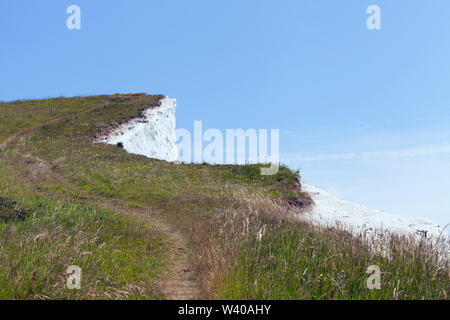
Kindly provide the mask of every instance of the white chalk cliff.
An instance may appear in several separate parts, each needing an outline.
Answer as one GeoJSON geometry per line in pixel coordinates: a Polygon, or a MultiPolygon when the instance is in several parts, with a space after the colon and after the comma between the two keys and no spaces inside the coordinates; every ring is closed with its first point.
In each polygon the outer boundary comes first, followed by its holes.
{"type": "Polygon", "coordinates": [[[143,118],[132,119],[128,122],[121,125],[115,129],[106,137],[98,141],[114,145],[121,143],[126,151],[130,153],[137,154],[156,159],[170,161],[176,161],[178,158],[178,152],[176,144],[176,132],[175,134],[176,122],[175,116],[176,108],[176,99],[170,99],[166,97],[160,101],[160,106],[155,108],[150,108],[144,111],[143,118]]]}
{"type": "Polygon", "coordinates": [[[393,233],[406,235],[409,234],[415,235],[420,238],[424,236],[428,238],[438,238],[442,233],[441,228],[431,220],[424,218],[409,217],[391,214],[386,213],[382,211],[370,209],[363,206],[336,198],[327,192],[316,187],[302,184],[302,190],[308,193],[316,204],[308,210],[310,221],[317,224],[325,226],[338,226],[355,234],[380,234],[393,233]]]}

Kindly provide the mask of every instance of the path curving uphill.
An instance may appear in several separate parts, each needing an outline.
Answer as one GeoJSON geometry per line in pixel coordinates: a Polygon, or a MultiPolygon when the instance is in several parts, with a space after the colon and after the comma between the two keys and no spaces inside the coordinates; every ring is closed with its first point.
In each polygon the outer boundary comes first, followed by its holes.
{"type": "MultiPolygon", "coordinates": [[[[155,208],[130,209],[125,207],[121,204],[101,197],[83,197],[83,191],[81,191],[67,179],[52,170],[46,170],[52,179],[56,180],[66,189],[75,192],[80,195],[77,200],[86,204],[95,205],[114,212],[133,217],[152,228],[156,229],[168,237],[170,245],[168,256],[170,261],[168,269],[157,282],[158,287],[164,298],[170,300],[189,300],[196,299],[199,294],[198,282],[194,280],[193,269],[190,262],[188,242],[182,234],[164,221],[155,208]]],[[[15,132],[4,140],[0,145],[0,154],[4,152],[8,147],[14,147],[21,139],[25,139],[45,126],[49,126],[58,122],[67,120],[74,116],[88,113],[97,109],[106,107],[112,102],[106,102],[79,112],[74,112],[66,115],[60,116],[45,122],[33,125],[15,132]]],[[[12,171],[15,170],[14,165],[14,161],[5,159],[12,171]]]]}

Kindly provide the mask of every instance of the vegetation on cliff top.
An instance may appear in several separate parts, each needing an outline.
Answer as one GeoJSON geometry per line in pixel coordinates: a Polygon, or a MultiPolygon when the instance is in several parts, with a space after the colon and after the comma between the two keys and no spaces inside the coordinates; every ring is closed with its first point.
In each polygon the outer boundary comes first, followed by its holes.
{"type": "Polygon", "coordinates": [[[91,143],[92,138],[114,123],[120,123],[139,114],[144,107],[154,104],[161,97],[138,94],[21,101],[0,104],[0,198],[3,204],[0,211],[0,298],[9,299],[55,298],[59,299],[178,298],[170,293],[179,286],[184,298],[325,299],[329,298],[352,299],[447,299],[450,285],[448,262],[442,262],[439,250],[424,242],[418,243],[404,237],[392,236],[389,242],[388,255],[374,252],[364,240],[333,228],[323,229],[294,219],[292,214],[303,215],[302,209],[288,205],[291,200],[299,199],[308,202],[308,195],[300,192],[297,183],[300,175],[283,166],[276,176],[263,177],[259,173],[260,165],[241,166],[169,163],[126,153],[124,149],[109,145],[91,143]],[[70,265],[79,265],[83,271],[82,289],[73,291],[65,288],[66,268],[70,265]],[[369,290],[366,285],[366,268],[375,263],[383,272],[381,290],[369,290]],[[180,275],[182,269],[190,270],[180,275]]]}

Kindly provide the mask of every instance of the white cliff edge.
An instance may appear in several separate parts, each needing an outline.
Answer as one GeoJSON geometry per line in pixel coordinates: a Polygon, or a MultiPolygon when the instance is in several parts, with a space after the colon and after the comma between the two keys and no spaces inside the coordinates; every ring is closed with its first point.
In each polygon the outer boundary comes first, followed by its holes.
{"type": "Polygon", "coordinates": [[[176,125],[176,120],[175,116],[176,108],[176,99],[170,99],[166,97],[160,101],[160,106],[155,108],[150,108],[144,111],[143,118],[133,119],[121,125],[115,129],[107,136],[100,139],[96,142],[111,144],[116,145],[120,142],[126,151],[133,154],[137,154],[156,159],[170,161],[178,161],[178,152],[176,144],[176,135],[175,131],[176,125]]]}
{"type": "Polygon", "coordinates": [[[414,235],[419,238],[423,237],[436,239],[443,235],[440,227],[432,221],[425,218],[416,218],[390,214],[377,210],[369,209],[361,205],[338,199],[327,192],[316,187],[302,184],[302,190],[309,193],[315,204],[307,213],[307,219],[316,224],[324,226],[338,226],[355,234],[379,235],[391,233],[406,235],[414,235]]]}

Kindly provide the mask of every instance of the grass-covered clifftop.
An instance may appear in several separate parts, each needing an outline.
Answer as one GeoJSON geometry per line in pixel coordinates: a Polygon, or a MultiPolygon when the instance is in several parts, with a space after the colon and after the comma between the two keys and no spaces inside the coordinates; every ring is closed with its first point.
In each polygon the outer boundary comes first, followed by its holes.
{"type": "Polygon", "coordinates": [[[446,298],[450,290],[449,267],[439,260],[438,252],[425,243],[418,244],[399,237],[391,237],[389,258],[373,252],[365,242],[345,232],[332,229],[321,229],[294,219],[292,213],[302,214],[301,209],[288,205],[294,199],[308,200],[308,196],[298,190],[298,174],[283,166],[275,176],[260,176],[259,165],[243,166],[169,163],[126,153],[123,149],[109,145],[91,143],[92,139],[115,123],[120,123],[138,115],[142,109],[156,104],[161,97],[137,94],[9,102],[0,104],[0,196],[5,205],[0,207],[0,298],[11,299],[47,298],[108,299],[121,298],[211,298],[340,299],[446,298]],[[65,286],[66,270],[69,265],[79,265],[83,271],[81,290],[68,290],[65,286]],[[383,272],[381,290],[369,290],[366,285],[366,268],[375,263],[383,272]]]}

